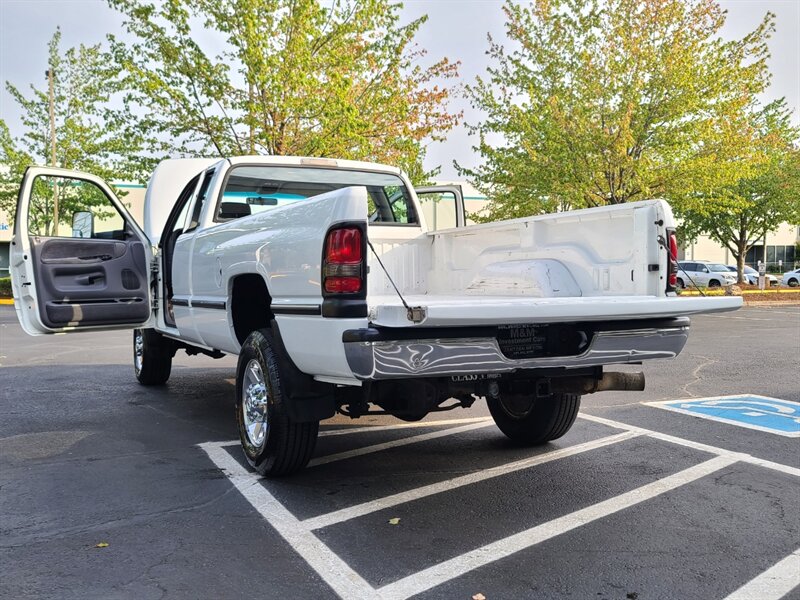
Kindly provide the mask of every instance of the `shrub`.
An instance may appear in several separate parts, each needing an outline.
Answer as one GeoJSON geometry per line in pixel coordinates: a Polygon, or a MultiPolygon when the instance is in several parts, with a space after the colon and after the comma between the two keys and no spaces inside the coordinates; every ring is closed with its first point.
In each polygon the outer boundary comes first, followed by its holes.
{"type": "Polygon", "coordinates": [[[0,279],[0,298],[7,297],[11,297],[12,295],[11,282],[10,277],[4,277],[0,279]]]}

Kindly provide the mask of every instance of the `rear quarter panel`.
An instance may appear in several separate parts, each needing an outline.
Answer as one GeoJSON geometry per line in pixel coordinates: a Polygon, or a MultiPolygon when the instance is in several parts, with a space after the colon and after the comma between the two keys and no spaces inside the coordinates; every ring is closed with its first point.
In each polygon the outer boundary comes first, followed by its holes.
{"type": "MultiPolygon", "coordinates": [[[[264,278],[274,305],[309,304],[320,304],[322,300],[320,276],[323,246],[326,232],[333,225],[341,222],[366,221],[367,207],[367,195],[364,187],[353,187],[339,190],[198,231],[194,244],[192,271],[192,299],[225,301],[229,307],[233,280],[237,275],[258,273],[264,278]]],[[[204,344],[238,353],[238,343],[235,338],[230,317],[230,310],[215,312],[219,315],[197,314],[196,318],[204,344]]]]}

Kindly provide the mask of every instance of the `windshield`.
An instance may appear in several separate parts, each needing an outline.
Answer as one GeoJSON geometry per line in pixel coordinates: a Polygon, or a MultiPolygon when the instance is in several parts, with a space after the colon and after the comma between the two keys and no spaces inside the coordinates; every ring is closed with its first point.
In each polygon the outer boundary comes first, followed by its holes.
{"type": "Polygon", "coordinates": [[[758,272],[754,269],[752,267],[746,266],[743,269],[743,273],[748,274],[757,274],[758,272]]]}
{"type": "Polygon", "coordinates": [[[728,270],[727,266],[720,264],[708,264],[707,266],[709,270],[709,271],[716,272],[728,272],[728,270]]]}
{"type": "Polygon", "coordinates": [[[352,170],[297,166],[237,166],[232,169],[227,178],[219,203],[216,221],[224,221],[262,212],[304,200],[320,194],[352,186],[363,186],[367,188],[369,222],[376,224],[411,225],[417,224],[418,220],[408,189],[401,178],[394,174],[352,170]]]}

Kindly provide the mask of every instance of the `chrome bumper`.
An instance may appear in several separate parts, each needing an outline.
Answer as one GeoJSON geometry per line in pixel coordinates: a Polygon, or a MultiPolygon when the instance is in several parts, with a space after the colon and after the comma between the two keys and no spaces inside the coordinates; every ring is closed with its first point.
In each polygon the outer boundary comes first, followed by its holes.
{"type": "Polygon", "coordinates": [[[521,359],[509,359],[501,351],[496,339],[483,337],[442,339],[359,341],[344,341],[346,360],[355,377],[361,380],[373,380],[418,377],[433,377],[472,374],[507,373],[522,369],[553,368],[572,368],[632,363],[659,358],[673,358],[679,354],[688,339],[688,325],[683,326],[634,329],[596,332],[588,348],[580,355],[521,359]]]}

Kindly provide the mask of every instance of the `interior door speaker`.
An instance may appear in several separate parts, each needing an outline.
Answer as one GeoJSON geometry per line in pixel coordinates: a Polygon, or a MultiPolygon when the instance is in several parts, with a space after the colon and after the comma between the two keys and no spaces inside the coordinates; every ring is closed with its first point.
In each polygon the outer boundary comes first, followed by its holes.
{"type": "Polygon", "coordinates": [[[140,285],[139,278],[135,272],[129,269],[123,269],[121,272],[122,283],[123,287],[127,290],[134,290],[139,289],[140,285]]]}

